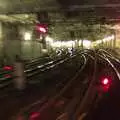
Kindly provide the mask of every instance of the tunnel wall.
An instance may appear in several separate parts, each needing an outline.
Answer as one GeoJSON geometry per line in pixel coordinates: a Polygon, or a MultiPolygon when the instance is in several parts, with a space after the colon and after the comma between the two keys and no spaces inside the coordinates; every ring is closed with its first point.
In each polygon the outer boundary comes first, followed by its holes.
{"type": "Polygon", "coordinates": [[[42,44],[36,41],[35,38],[31,38],[31,40],[26,41],[24,40],[24,36],[23,36],[25,32],[25,31],[29,31],[32,29],[22,26],[20,26],[16,24],[8,23],[4,23],[0,22],[0,63],[4,63],[3,62],[6,64],[12,64],[15,59],[16,54],[17,55],[20,55],[22,58],[27,60],[30,59],[38,57],[42,55],[43,54],[42,51],[42,44]]]}
{"type": "Polygon", "coordinates": [[[116,30],[116,47],[119,48],[120,48],[120,31],[118,30],[116,30]]]}
{"type": "Polygon", "coordinates": [[[22,41],[22,46],[21,51],[22,49],[21,54],[21,56],[25,59],[29,59],[38,57],[42,55],[42,45],[36,41],[34,40],[30,41],[22,41]]]}
{"type": "Polygon", "coordinates": [[[117,39],[116,42],[116,47],[119,48],[120,48],[120,39],[117,39]]]}

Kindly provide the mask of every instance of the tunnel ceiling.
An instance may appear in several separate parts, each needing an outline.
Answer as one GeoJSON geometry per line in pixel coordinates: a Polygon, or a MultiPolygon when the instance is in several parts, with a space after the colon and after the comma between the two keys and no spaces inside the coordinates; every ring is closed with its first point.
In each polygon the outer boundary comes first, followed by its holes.
{"type": "MultiPolygon", "coordinates": [[[[69,37],[67,36],[71,36],[70,34],[74,31],[80,32],[83,26],[81,28],[81,23],[94,24],[99,24],[99,23],[103,24],[106,22],[112,23],[113,22],[119,22],[120,16],[119,17],[120,11],[120,5],[119,0],[99,0],[101,1],[95,0],[4,0],[0,0],[0,13],[1,13],[0,17],[0,21],[13,22],[27,23],[31,24],[39,22],[47,23],[50,27],[51,34],[52,34],[54,38],[56,35],[56,39],[59,38],[64,39],[69,37]],[[57,34],[61,33],[61,36],[57,34]]],[[[77,35],[75,36],[79,36],[81,35],[77,35]]]]}
{"type": "MultiPolygon", "coordinates": [[[[94,21],[99,21],[97,20],[103,17],[111,21],[115,21],[119,20],[120,16],[119,17],[120,11],[120,5],[119,0],[99,0],[101,1],[93,0],[4,0],[0,0],[0,13],[9,15],[10,14],[25,14],[38,13],[42,14],[42,12],[47,12],[48,14],[48,18],[50,22],[56,22],[56,18],[54,17],[58,17],[57,20],[59,22],[66,22],[67,19],[70,22],[79,22],[80,20],[87,21],[85,20],[94,21]],[[73,19],[75,20],[71,20],[71,18],[73,19]],[[63,18],[64,15],[64,20],[63,18]]],[[[21,16],[21,20],[23,17],[23,20],[26,19],[24,16],[21,16]]],[[[32,21],[34,21],[33,19],[32,21]]]]}
{"type": "Polygon", "coordinates": [[[119,11],[120,13],[119,7],[120,9],[120,4],[119,0],[99,0],[101,1],[95,0],[0,0],[0,12],[1,14],[6,13],[23,13],[27,13],[45,11],[49,12],[52,11],[69,11],[73,10],[74,11],[76,10],[82,12],[84,10],[94,11],[97,12],[97,15],[102,15],[107,17],[114,16],[119,17],[119,11]]]}
{"type": "Polygon", "coordinates": [[[19,13],[30,12],[28,13],[34,12],[38,12],[40,10],[48,10],[59,7],[59,4],[54,0],[0,0],[0,12],[3,13],[19,13]]]}

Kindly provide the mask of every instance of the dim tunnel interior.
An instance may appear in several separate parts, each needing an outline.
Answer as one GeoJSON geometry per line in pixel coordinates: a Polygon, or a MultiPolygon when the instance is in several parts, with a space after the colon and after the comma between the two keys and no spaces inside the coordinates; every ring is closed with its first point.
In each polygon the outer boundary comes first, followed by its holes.
{"type": "Polygon", "coordinates": [[[99,1],[91,0],[93,1],[85,0],[18,0],[20,1],[12,0],[1,0],[0,3],[0,114],[0,119],[5,120],[35,120],[33,119],[42,120],[68,120],[72,119],[77,120],[119,120],[120,97],[119,93],[120,87],[120,20],[119,14],[120,4],[118,0],[103,0],[99,1]]]}

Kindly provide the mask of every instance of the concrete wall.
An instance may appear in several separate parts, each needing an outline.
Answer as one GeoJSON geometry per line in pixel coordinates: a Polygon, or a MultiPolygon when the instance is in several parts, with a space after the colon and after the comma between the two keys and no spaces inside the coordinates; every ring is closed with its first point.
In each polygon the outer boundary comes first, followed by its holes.
{"type": "Polygon", "coordinates": [[[0,23],[0,62],[1,64],[4,60],[6,63],[7,64],[12,64],[14,60],[16,55],[20,55],[23,59],[30,59],[38,57],[42,55],[42,44],[36,41],[35,38],[31,37],[31,40],[25,41],[24,38],[24,33],[29,31],[32,35],[32,31],[31,27],[27,26],[8,23],[0,23]],[[5,58],[5,60],[2,59],[5,58]]]}
{"type": "Polygon", "coordinates": [[[116,47],[119,48],[120,48],[120,30],[116,30],[116,47]]]}
{"type": "Polygon", "coordinates": [[[120,39],[117,39],[116,42],[116,47],[119,48],[120,48],[120,39]]]}
{"type": "Polygon", "coordinates": [[[41,48],[42,50],[42,44],[39,43],[34,40],[30,41],[22,41],[22,46],[21,50],[22,50],[21,56],[25,59],[29,59],[38,57],[42,55],[41,48]]]}

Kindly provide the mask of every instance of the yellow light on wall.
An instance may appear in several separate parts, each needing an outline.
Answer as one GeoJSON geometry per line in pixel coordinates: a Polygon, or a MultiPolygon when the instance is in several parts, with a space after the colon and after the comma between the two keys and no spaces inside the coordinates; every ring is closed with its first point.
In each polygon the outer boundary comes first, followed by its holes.
{"type": "Polygon", "coordinates": [[[86,48],[90,48],[91,46],[91,41],[87,40],[83,40],[83,46],[86,48]]]}
{"type": "Polygon", "coordinates": [[[51,45],[53,42],[53,38],[52,38],[48,36],[46,38],[46,42],[49,42],[51,45]]]}
{"type": "Polygon", "coordinates": [[[24,35],[24,40],[31,40],[31,39],[32,36],[30,32],[26,32],[24,35]]]}

